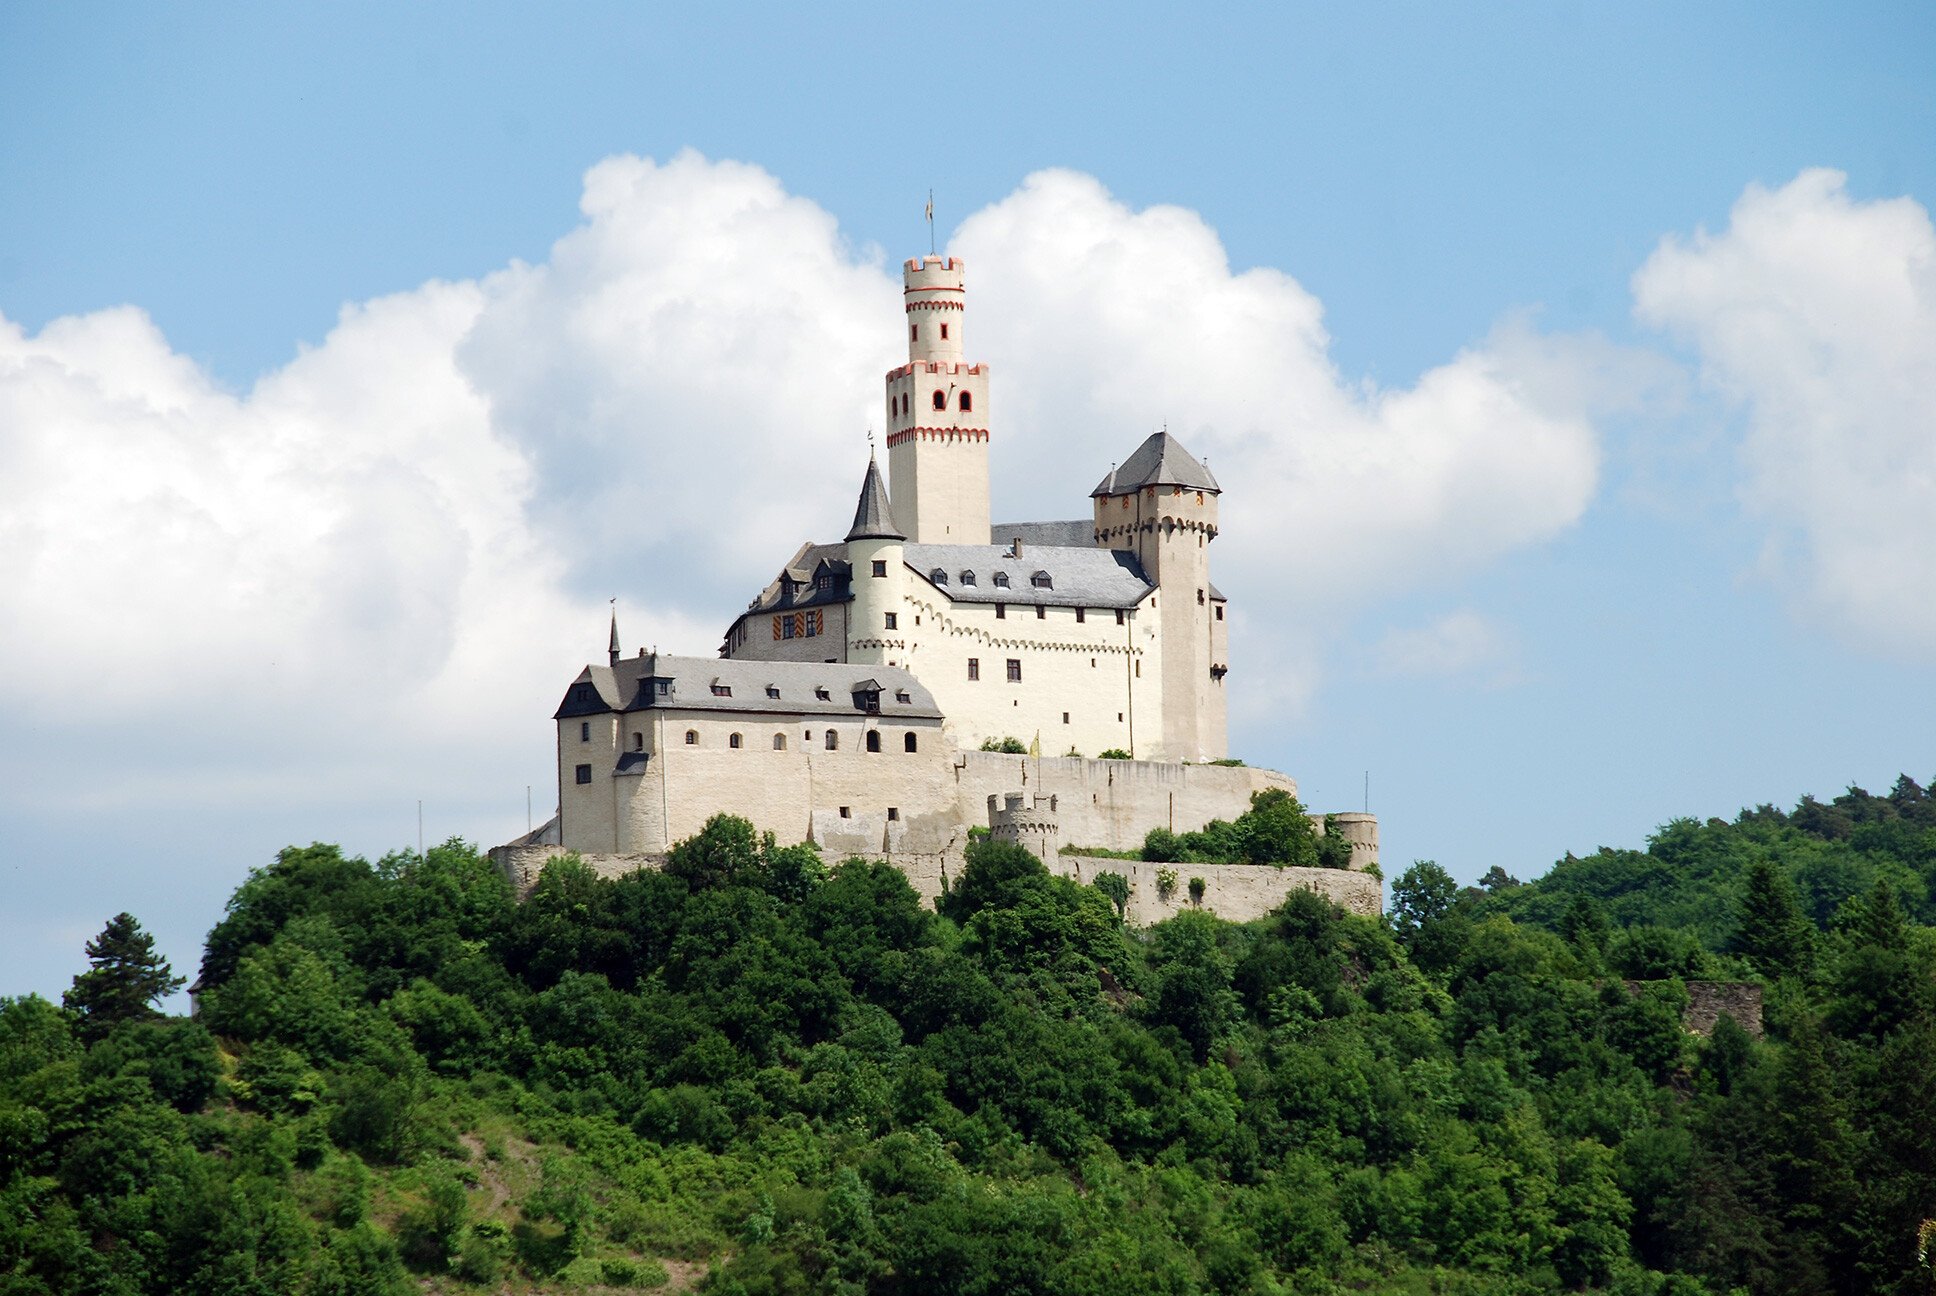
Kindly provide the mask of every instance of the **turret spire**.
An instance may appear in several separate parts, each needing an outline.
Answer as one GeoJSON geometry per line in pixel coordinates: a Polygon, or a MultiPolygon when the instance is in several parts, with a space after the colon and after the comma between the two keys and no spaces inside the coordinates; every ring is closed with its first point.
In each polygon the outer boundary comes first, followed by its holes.
{"type": "Polygon", "coordinates": [[[905,540],[906,536],[896,524],[891,511],[887,489],[881,477],[875,457],[870,450],[870,458],[861,490],[853,523],[846,537],[847,541],[874,539],[905,540]]]}
{"type": "Polygon", "coordinates": [[[609,646],[609,663],[614,667],[618,665],[621,655],[621,649],[618,628],[616,622],[616,597],[610,600],[611,606],[611,616],[609,646]]]}

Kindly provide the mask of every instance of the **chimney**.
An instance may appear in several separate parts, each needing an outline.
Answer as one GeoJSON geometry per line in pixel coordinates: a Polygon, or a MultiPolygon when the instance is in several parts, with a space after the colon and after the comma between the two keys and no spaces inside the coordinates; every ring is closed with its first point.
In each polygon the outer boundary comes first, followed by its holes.
{"type": "Polygon", "coordinates": [[[1023,541],[1019,536],[1012,539],[1012,556],[1019,561],[1023,556],[1023,541]]]}

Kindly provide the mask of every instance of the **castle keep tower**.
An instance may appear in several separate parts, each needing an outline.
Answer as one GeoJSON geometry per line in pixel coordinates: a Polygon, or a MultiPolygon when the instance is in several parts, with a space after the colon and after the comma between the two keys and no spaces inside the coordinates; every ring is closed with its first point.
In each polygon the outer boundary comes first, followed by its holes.
{"type": "Polygon", "coordinates": [[[1226,602],[1209,580],[1208,545],[1216,537],[1220,488],[1208,469],[1166,431],[1154,433],[1092,492],[1096,544],[1133,554],[1156,590],[1147,614],[1157,618],[1164,738],[1158,759],[1202,760],[1223,758],[1227,749],[1227,720],[1223,682],[1228,663],[1226,602]]]}
{"type": "Polygon", "coordinates": [[[932,255],[907,261],[904,266],[904,295],[908,332],[908,363],[886,374],[890,493],[895,517],[915,544],[986,544],[990,541],[988,448],[988,367],[963,361],[964,262],[932,255]]]}

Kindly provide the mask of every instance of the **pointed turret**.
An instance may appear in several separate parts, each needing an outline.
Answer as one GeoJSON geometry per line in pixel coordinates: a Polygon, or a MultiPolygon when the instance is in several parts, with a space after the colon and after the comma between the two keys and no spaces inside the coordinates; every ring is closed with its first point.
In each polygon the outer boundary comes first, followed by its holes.
{"type": "Polygon", "coordinates": [[[903,541],[907,538],[896,524],[891,511],[888,493],[874,457],[871,453],[852,526],[845,537],[848,542],[872,539],[903,541]]]}
{"type": "Polygon", "coordinates": [[[612,603],[610,631],[608,652],[610,665],[618,666],[621,656],[621,649],[616,619],[615,598],[612,603]]]}

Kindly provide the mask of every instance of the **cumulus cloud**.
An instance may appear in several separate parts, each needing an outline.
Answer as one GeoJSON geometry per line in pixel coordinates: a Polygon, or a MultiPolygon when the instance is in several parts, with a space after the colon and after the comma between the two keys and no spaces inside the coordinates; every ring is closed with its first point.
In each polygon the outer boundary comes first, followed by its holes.
{"type": "Polygon", "coordinates": [[[1638,316],[1691,342],[1705,382],[1746,411],[1739,454],[1744,505],[1769,531],[1762,569],[1807,615],[1857,643],[1920,660],[1936,658],[1936,333],[1936,234],[1927,209],[1909,198],[1866,202],[1852,199],[1840,172],[1810,169],[1777,190],[1752,185],[1739,198],[1722,233],[1666,238],[1633,279],[1638,316]]]}
{"type": "Polygon", "coordinates": [[[1509,681],[1514,647],[1511,634],[1488,617],[1468,608],[1446,614],[1422,625],[1389,630],[1373,648],[1370,659],[1378,671],[1389,675],[1436,678],[1484,674],[1493,685],[1509,681]]]}
{"type": "MultiPolygon", "coordinates": [[[[627,640],[702,654],[801,539],[836,539],[846,526],[884,371],[901,360],[898,269],[876,250],[850,248],[830,215],[756,167],[685,154],[666,162],[614,156],[586,173],[581,220],[542,260],[347,306],[329,335],[242,393],[223,390],[131,306],[53,322],[34,335],[0,317],[1,624],[27,629],[0,637],[1,754],[12,796],[124,804],[131,796],[360,795],[508,780],[548,765],[544,718],[575,667],[601,650],[605,598],[621,595],[627,640]],[[120,765],[116,783],[62,779],[110,731],[164,756],[120,765]]],[[[1315,657],[1310,629],[1385,594],[1550,536],[1575,521],[1594,489],[1598,452],[1579,376],[1598,363],[1588,346],[1512,323],[1402,389],[1373,389],[1335,371],[1317,299],[1278,270],[1232,271],[1213,229],[1181,207],[1129,210],[1086,176],[1046,171],[962,225],[953,248],[970,259],[969,355],[993,362],[997,515],[1081,517],[1092,484],[1163,419],[1229,486],[1217,563],[1264,707],[1297,705],[1315,657]]]]}
{"type": "Polygon", "coordinates": [[[1265,267],[1235,273],[1215,232],[1194,212],[1169,205],[1131,211],[1088,175],[1048,170],[1029,177],[1016,193],[969,218],[952,242],[971,265],[969,350],[995,360],[996,463],[1034,510],[1070,509],[1065,476],[1087,487],[1159,425],[1166,425],[1227,484],[1218,559],[1230,576],[1262,594],[1341,609],[1469,567],[1565,529],[1579,517],[1595,488],[1600,454],[1581,381],[1559,379],[1560,369],[1587,369],[1591,358],[1558,339],[1536,344],[1522,321],[1453,357],[1406,388],[1380,389],[1337,372],[1319,301],[1288,274],[1265,267]],[[1024,464],[1046,452],[1068,468],[1025,484],[1024,464]]]}

